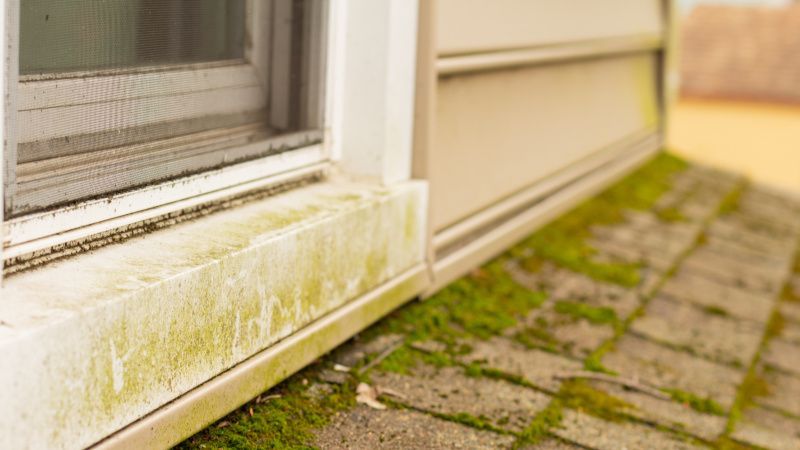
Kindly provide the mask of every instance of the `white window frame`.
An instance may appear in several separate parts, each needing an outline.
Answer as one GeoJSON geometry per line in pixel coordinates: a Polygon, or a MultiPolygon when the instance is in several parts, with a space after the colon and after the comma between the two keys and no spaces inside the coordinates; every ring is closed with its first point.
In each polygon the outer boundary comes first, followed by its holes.
{"type": "MultiPolygon", "coordinates": [[[[182,209],[315,173],[324,173],[383,184],[389,184],[411,179],[411,170],[418,0],[328,0],[326,40],[325,88],[322,143],[203,173],[41,213],[35,213],[3,221],[0,261],[84,238],[182,209]]],[[[19,0],[7,0],[0,31],[5,43],[2,47],[4,101],[1,118],[4,152],[16,155],[17,96],[18,70],[19,0]]],[[[2,179],[13,175],[16,163],[13,158],[2,158],[6,165],[0,173],[0,190],[5,186],[2,179]]],[[[254,59],[256,68],[265,64],[254,59]]]]}
{"type": "MultiPolygon", "coordinates": [[[[115,74],[106,72],[99,76],[62,78],[42,76],[22,77],[31,82],[21,82],[13,74],[18,71],[18,32],[19,0],[6,1],[7,73],[5,87],[12,95],[5,106],[9,121],[5,131],[8,137],[5,176],[12,181],[17,173],[15,143],[57,136],[51,126],[54,117],[75,117],[68,130],[73,134],[108,131],[98,126],[103,120],[86,120],[92,116],[101,118],[115,108],[127,107],[131,110],[146,104],[149,110],[159,110],[159,104],[175,100],[164,98],[164,94],[183,96],[188,107],[168,117],[125,117],[123,126],[134,126],[192,117],[202,113],[230,113],[267,106],[265,70],[272,70],[269,58],[270,52],[280,55],[276,48],[282,42],[269,42],[267,34],[279,40],[280,30],[271,32],[265,24],[272,18],[265,2],[247,0],[248,27],[254,44],[246,48],[246,62],[214,64],[210,67],[163,70],[155,68],[115,74]],[[118,97],[100,107],[85,92],[118,93],[118,97]]],[[[297,146],[310,135],[306,132],[291,133],[260,142],[237,146],[234,151],[252,154],[262,152],[262,148],[295,147],[292,151],[266,156],[255,160],[139,188],[42,212],[27,214],[3,222],[3,259],[12,258],[135,223],[172,212],[328,169],[331,153],[330,138],[331,106],[337,93],[334,89],[325,89],[322,135],[329,137],[320,144],[297,146]]],[[[340,39],[343,1],[331,0],[324,42],[326,54],[333,55],[340,39]]],[[[284,121],[288,97],[268,96],[275,111],[269,121],[284,121]]],[[[331,57],[326,69],[326,85],[333,86],[336,70],[335,60],[331,57]]],[[[224,135],[217,139],[232,139],[236,136],[224,135]]]]}

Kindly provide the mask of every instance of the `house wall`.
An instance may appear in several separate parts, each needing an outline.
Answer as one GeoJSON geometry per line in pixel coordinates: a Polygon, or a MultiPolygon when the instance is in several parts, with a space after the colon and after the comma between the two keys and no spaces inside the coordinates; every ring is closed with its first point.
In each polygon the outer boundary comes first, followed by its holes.
{"type": "Polygon", "coordinates": [[[800,124],[800,105],[789,105],[736,101],[685,99],[678,100],[672,109],[668,145],[676,152],[694,160],[748,175],[755,181],[800,195],[800,124]]]}
{"type": "MultiPolygon", "coordinates": [[[[544,0],[500,0],[490,3],[477,0],[439,0],[422,4],[418,68],[417,112],[414,175],[430,182],[431,259],[440,265],[445,258],[462,267],[438,278],[437,287],[481,260],[452,255],[535,203],[594,172],[614,160],[632,160],[637,152],[656,151],[660,146],[664,84],[662,80],[671,1],[584,0],[573,2],[555,2],[544,0]]],[[[482,259],[491,256],[492,252],[482,252],[482,259]]]]}

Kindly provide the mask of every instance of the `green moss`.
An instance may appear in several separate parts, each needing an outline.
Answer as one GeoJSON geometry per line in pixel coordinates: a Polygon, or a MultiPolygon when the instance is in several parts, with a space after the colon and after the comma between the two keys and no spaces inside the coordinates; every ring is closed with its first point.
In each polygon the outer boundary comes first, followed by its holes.
{"type": "Polygon", "coordinates": [[[718,210],[718,215],[725,215],[730,213],[738,209],[741,199],[742,193],[744,192],[745,186],[744,184],[741,184],[727,194],[721,203],[718,210]]]}
{"type": "Polygon", "coordinates": [[[790,283],[787,283],[782,290],[781,299],[788,302],[795,303],[800,303],[800,292],[796,291],[790,283]]]}
{"type": "Polygon", "coordinates": [[[668,394],[673,400],[686,405],[699,412],[719,416],[726,416],[727,412],[724,408],[711,398],[706,398],[698,396],[695,394],[677,389],[662,389],[662,391],[668,394]]]}
{"type": "Polygon", "coordinates": [[[417,366],[422,360],[421,355],[412,349],[411,349],[406,346],[402,346],[392,352],[391,354],[378,364],[378,368],[384,371],[402,374],[409,374],[413,368],[417,366]]]}
{"type": "Polygon", "coordinates": [[[649,163],[633,174],[627,177],[596,197],[583,203],[568,213],[541,229],[522,243],[522,247],[534,250],[535,255],[553,262],[568,269],[585,274],[596,279],[630,287],[636,286],[640,282],[639,265],[635,264],[601,262],[593,259],[597,252],[586,242],[591,236],[591,226],[614,224],[624,221],[624,213],[626,209],[639,210],[650,210],[656,202],[671,186],[671,181],[674,174],[685,169],[688,163],[666,153],[662,153],[649,163]]]}
{"type": "Polygon", "coordinates": [[[730,438],[726,436],[723,436],[714,442],[714,448],[718,450],[761,450],[761,448],[750,445],[748,445],[735,441],[730,438]]]}
{"type": "Polygon", "coordinates": [[[517,449],[530,446],[534,446],[548,436],[550,430],[559,426],[563,418],[562,410],[563,406],[559,399],[553,399],[548,406],[535,415],[532,421],[520,435],[512,448],[517,449]]]}
{"type": "Polygon", "coordinates": [[[557,353],[561,347],[561,343],[548,331],[546,327],[536,326],[526,327],[522,330],[518,332],[513,336],[514,340],[529,348],[536,348],[555,353],[557,353]]]}
{"type": "Polygon", "coordinates": [[[555,305],[555,311],[559,313],[569,315],[573,317],[586,320],[594,324],[614,324],[619,321],[614,310],[606,307],[595,307],[584,303],[565,301],[558,301],[555,305]]]}
{"type": "Polygon", "coordinates": [[[429,299],[413,304],[394,313],[371,330],[370,333],[380,334],[390,332],[407,334],[411,340],[436,340],[453,345],[458,338],[471,337],[485,339],[500,334],[505,330],[514,325],[531,310],[541,305],[547,296],[543,293],[531,291],[517,284],[503,268],[504,260],[497,260],[489,263],[469,276],[457,280],[429,299]]]}
{"type": "Polygon", "coordinates": [[[770,339],[781,336],[785,327],[785,319],[779,310],[775,309],[767,325],[765,333],[765,339],[770,339]]]}
{"type": "Polygon", "coordinates": [[[729,316],[729,313],[724,309],[720,307],[719,307],[711,305],[709,306],[702,306],[703,311],[707,313],[712,315],[723,316],[729,316]]]}
{"type": "Polygon", "coordinates": [[[625,416],[625,411],[633,409],[632,405],[618,398],[608,394],[591,386],[584,380],[569,380],[562,383],[558,395],[562,401],[563,405],[607,420],[615,421],[622,420],[625,416]]]}
{"type": "Polygon", "coordinates": [[[273,398],[259,403],[255,401],[249,403],[227,416],[216,424],[207,428],[175,448],[182,449],[205,448],[268,449],[287,449],[310,448],[313,440],[313,430],[326,425],[335,412],[352,408],[355,404],[353,392],[355,387],[347,385],[331,387],[332,391],[328,394],[319,398],[310,396],[301,376],[296,376],[270,390],[270,395],[280,395],[280,398],[273,398]]]}
{"type": "MultiPolygon", "coordinates": [[[[602,360],[606,353],[614,349],[617,335],[606,341],[586,357],[584,361],[584,368],[589,371],[615,375],[617,373],[607,368],[603,365],[602,360]]],[[[617,329],[615,334],[621,334],[625,330],[617,329]]]]}
{"type": "Polygon", "coordinates": [[[668,207],[654,211],[659,219],[665,222],[683,222],[688,221],[686,217],[678,208],[674,207],[668,207]]]}

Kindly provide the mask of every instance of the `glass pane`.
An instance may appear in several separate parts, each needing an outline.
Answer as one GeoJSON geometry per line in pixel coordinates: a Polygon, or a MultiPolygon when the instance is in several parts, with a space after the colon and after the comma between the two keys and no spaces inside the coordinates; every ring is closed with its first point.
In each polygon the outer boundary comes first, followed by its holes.
{"type": "Polygon", "coordinates": [[[24,75],[78,71],[87,71],[170,64],[181,64],[242,59],[244,51],[245,0],[21,0],[20,56],[20,73],[24,75]]]}

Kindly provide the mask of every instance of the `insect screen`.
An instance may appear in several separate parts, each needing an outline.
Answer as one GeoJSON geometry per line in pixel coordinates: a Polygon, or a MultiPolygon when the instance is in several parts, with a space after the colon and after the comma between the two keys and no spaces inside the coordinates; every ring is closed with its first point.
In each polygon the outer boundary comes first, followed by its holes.
{"type": "Polygon", "coordinates": [[[10,217],[98,197],[318,142],[321,138],[322,5],[323,1],[307,0],[26,0],[20,2],[19,67],[20,81],[17,96],[17,149],[13,174],[7,182],[6,215],[10,217]]]}

